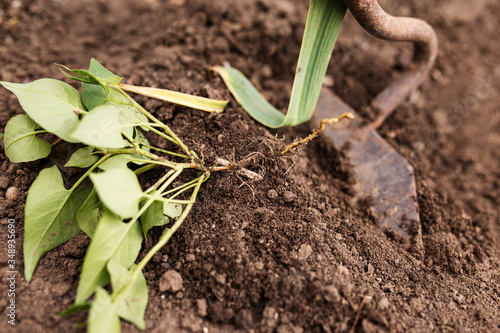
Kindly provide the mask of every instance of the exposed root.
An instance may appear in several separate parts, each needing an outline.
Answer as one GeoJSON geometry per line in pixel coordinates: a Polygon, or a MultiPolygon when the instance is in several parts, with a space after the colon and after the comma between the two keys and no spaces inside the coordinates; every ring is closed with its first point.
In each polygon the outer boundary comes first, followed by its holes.
{"type": "Polygon", "coordinates": [[[324,119],[320,121],[320,127],[312,132],[310,135],[303,139],[296,141],[289,145],[277,155],[281,155],[280,156],[285,154],[293,148],[300,145],[305,145],[315,138],[325,127],[327,125],[337,123],[341,121],[346,118],[350,119],[354,119],[354,115],[352,113],[348,112],[343,114],[339,117],[332,118],[328,119],[324,119]]]}
{"type": "Polygon", "coordinates": [[[361,315],[361,313],[366,302],[372,299],[372,297],[370,296],[364,296],[358,308],[358,309],[353,325],[350,330],[349,333],[354,333],[356,327],[361,315]]]}
{"type": "Polygon", "coordinates": [[[255,172],[245,168],[241,167],[239,163],[234,163],[222,158],[218,157],[215,162],[221,167],[214,168],[214,171],[220,171],[235,170],[236,173],[247,178],[251,180],[262,180],[263,178],[261,175],[255,172]]]}

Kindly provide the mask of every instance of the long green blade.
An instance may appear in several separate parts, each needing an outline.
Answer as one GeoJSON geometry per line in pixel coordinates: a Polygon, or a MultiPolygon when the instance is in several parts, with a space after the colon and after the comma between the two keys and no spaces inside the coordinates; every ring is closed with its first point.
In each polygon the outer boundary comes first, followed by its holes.
{"type": "Polygon", "coordinates": [[[304,34],[293,86],[290,102],[286,116],[269,104],[245,76],[235,68],[218,66],[211,68],[220,74],[228,88],[236,99],[251,117],[267,127],[276,128],[286,126],[294,126],[309,120],[313,114],[319,95],[323,79],[347,8],[342,0],[311,0],[304,34]]]}
{"type": "Polygon", "coordinates": [[[209,112],[214,112],[221,113],[230,100],[216,100],[182,93],[163,89],[146,87],[136,86],[125,84],[120,84],[120,86],[123,90],[158,99],[189,107],[209,112]]]}

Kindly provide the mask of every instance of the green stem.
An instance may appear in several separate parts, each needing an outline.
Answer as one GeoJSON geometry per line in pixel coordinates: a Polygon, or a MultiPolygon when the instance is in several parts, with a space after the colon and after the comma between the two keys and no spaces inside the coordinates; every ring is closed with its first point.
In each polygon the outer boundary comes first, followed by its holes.
{"type": "Polygon", "coordinates": [[[155,160],[147,161],[139,159],[130,159],[131,162],[148,162],[146,163],[161,165],[166,166],[172,168],[177,168],[177,167],[185,169],[190,168],[194,168],[201,169],[198,165],[190,163],[177,163],[164,160],[163,161],[159,160],[155,160]]]}
{"type": "MultiPolygon", "coordinates": [[[[178,204],[182,205],[191,203],[191,201],[189,200],[177,200],[169,198],[163,198],[161,197],[154,200],[166,203],[178,204]]],[[[146,198],[152,198],[152,195],[145,195],[146,198]]]]}
{"type": "Polygon", "coordinates": [[[182,224],[192,208],[202,183],[208,178],[209,174],[207,173],[203,176],[198,178],[198,181],[194,189],[190,199],[190,203],[186,206],[183,212],[178,219],[170,229],[160,238],[158,242],[139,263],[134,269],[132,277],[137,276],[139,271],[141,271],[155,254],[163,247],[182,224]]]}
{"type": "Polygon", "coordinates": [[[153,150],[161,152],[175,156],[184,158],[189,159],[190,157],[186,155],[182,154],[176,153],[162,149],[151,146],[150,145],[142,144],[143,147],[146,147],[153,150]]]}
{"type": "Polygon", "coordinates": [[[135,170],[134,173],[137,175],[139,175],[143,173],[153,169],[157,167],[157,165],[155,164],[150,164],[148,165],[147,165],[135,170]]]}
{"type": "Polygon", "coordinates": [[[186,153],[189,156],[193,159],[197,159],[198,158],[194,152],[190,150],[170,128],[159,120],[146,110],[138,103],[125,92],[122,88],[115,84],[113,88],[117,90],[131,102],[133,106],[140,110],[144,114],[152,121],[157,124],[161,124],[161,126],[168,135],[172,137],[175,141],[186,153]]]}
{"type": "Polygon", "coordinates": [[[162,192],[162,196],[164,196],[173,192],[175,192],[185,188],[186,187],[193,185],[195,185],[197,183],[198,179],[196,178],[189,182],[177,187],[163,193],[162,192]]]}
{"type": "MultiPolygon", "coordinates": [[[[174,224],[166,233],[162,235],[158,242],[146,255],[133,270],[129,280],[121,289],[113,293],[111,296],[113,300],[117,298],[122,294],[130,287],[134,284],[142,270],[151,259],[169,240],[172,236],[182,224],[190,212],[196,200],[196,198],[202,183],[209,177],[209,173],[207,171],[203,176],[199,177],[196,185],[194,189],[189,202],[186,206],[183,212],[178,219],[174,224]]],[[[161,191],[156,192],[161,194],[161,191]]]]}
{"type": "Polygon", "coordinates": [[[159,131],[153,127],[149,126],[144,126],[147,128],[151,131],[170,141],[176,144],[178,144],[173,138],[159,131]]]}
{"type": "Polygon", "coordinates": [[[92,167],[88,169],[82,177],[74,184],[70,190],[71,192],[75,190],[81,183],[87,177],[102,163],[108,158],[111,156],[108,154],[107,154],[102,157],[95,163],[92,166],[92,167]]]}

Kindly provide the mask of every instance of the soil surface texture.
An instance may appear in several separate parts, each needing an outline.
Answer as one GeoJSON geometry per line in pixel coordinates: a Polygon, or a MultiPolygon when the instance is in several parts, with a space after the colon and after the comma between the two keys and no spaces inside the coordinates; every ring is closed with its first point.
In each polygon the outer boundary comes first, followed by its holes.
{"type": "MultiPolygon", "coordinates": [[[[144,269],[150,296],[145,318],[148,332],[349,332],[360,312],[354,332],[500,332],[500,97],[499,32],[500,2],[492,0],[379,1],[390,14],[425,18],[436,30],[441,45],[437,63],[424,87],[396,110],[377,131],[415,168],[423,244],[420,251],[406,251],[398,240],[380,230],[368,204],[361,210],[351,206],[354,183],[350,161],[320,138],[287,158],[262,158],[249,168],[264,175],[262,181],[250,181],[231,172],[217,174],[203,185],[193,211],[169,243],[144,269]],[[179,287],[160,292],[160,284],[177,283],[179,287]]],[[[0,81],[26,82],[45,77],[65,79],[54,63],[86,69],[92,56],[130,84],[164,88],[214,98],[231,98],[221,79],[207,68],[227,62],[244,72],[271,103],[283,111],[287,108],[308,8],[307,0],[106,0],[0,0],[0,81]]],[[[14,164],[7,160],[1,142],[0,161],[0,332],[84,332],[77,324],[85,320],[86,312],[61,318],[56,315],[73,303],[88,239],[83,233],[43,256],[29,285],[23,278],[22,246],[24,207],[28,189],[42,168],[65,164],[72,152],[66,144],[57,145],[49,158],[30,163],[14,164]],[[16,219],[17,235],[16,326],[7,325],[7,220],[16,219]]],[[[195,151],[202,152],[208,164],[220,157],[237,162],[251,153],[268,154],[278,145],[306,135],[318,124],[314,122],[274,132],[254,122],[233,99],[223,114],[211,114],[137,96],[139,102],[168,125],[195,151]]],[[[329,87],[364,118],[373,120],[376,115],[368,108],[371,99],[410,65],[412,46],[373,39],[348,13],[327,72],[329,87]]],[[[16,98],[5,89],[0,89],[0,133],[10,117],[23,112],[16,98]]],[[[63,176],[68,187],[74,182],[80,171],[64,169],[63,176]]],[[[140,332],[133,324],[122,321],[123,332],[140,332]]],[[[142,180],[144,186],[154,182],[156,175],[155,171],[142,180]]],[[[161,235],[160,228],[151,230],[148,237],[153,241],[161,235]]],[[[154,243],[146,242],[142,253],[154,243]]]]}

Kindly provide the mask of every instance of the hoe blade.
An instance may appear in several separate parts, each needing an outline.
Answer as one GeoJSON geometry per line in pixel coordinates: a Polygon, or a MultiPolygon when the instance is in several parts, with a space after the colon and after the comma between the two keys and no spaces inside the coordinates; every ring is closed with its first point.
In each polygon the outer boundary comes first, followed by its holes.
{"type": "MultiPolygon", "coordinates": [[[[409,247],[421,238],[421,231],[413,167],[406,161],[369,125],[362,126],[362,121],[358,115],[354,120],[342,122],[326,128],[321,132],[322,137],[327,139],[338,149],[349,143],[347,154],[353,164],[356,183],[355,188],[354,206],[360,199],[372,198],[374,213],[383,231],[391,233],[405,243],[405,248],[409,247]]],[[[337,117],[346,112],[355,112],[329,89],[323,88],[317,105],[316,116],[321,119],[337,117]]]]}

